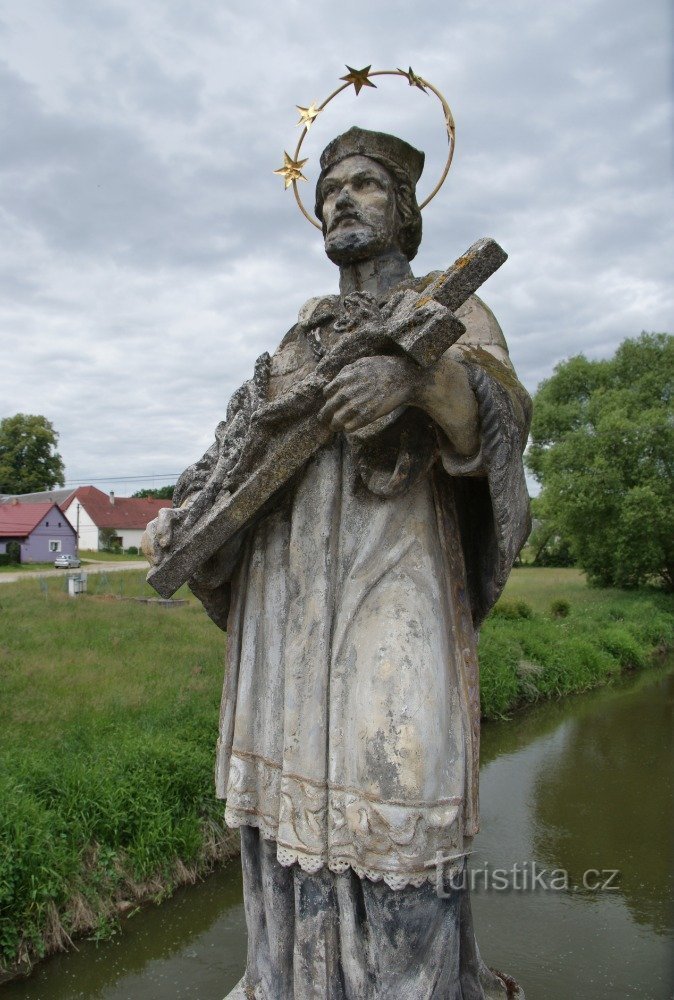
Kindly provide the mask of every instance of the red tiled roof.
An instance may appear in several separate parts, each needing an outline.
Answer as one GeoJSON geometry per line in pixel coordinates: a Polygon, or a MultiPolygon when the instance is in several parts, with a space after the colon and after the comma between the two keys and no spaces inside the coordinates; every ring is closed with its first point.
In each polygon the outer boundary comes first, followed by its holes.
{"type": "Polygon", "coordinates": [[[16,503],[0,504],[0,537],[8,537],[23,538],[29,535],[52,509],[56,509],[61,517],[66,520],[62,512],[58,506],[52,503],[34,503],[28,504],[16,503]]]}
{"type": "Polygon", "coordinates": [[[157,517],[160,509],[173,506],[171,501],[146,498],[133,498],[115,497],[113,505],[109,495],[93,486],[84,486],[77,489],[69,499],[68,506],[72,518],[72,504],[78,501],[98,528],[127,529],[144,529],[150,521],[157,517]]]}

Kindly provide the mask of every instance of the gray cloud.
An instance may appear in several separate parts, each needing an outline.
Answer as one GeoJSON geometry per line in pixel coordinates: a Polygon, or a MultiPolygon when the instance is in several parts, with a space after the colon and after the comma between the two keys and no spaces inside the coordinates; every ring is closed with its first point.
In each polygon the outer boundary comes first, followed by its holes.
{"type": "MultiPolygon", "coordinates": [[[[272,170],[296,141],[294,105],[325,96],[349,65],[412,66],[446,92],[458,122],[457,154],[448,182],[425,216],[424,244],[414,266],[418,273],[444,266],[480,235],[495,235],[511,255],[484,292],[506,331],[516,365],[530,390],[560,359],[582,350],[593,356],[608,356],[623,338],[647,329],[672,329],[671,128],[667,5],[661,0],[640,7],[623,0],[542,5],[532,0],[514,0],[506,5],[468,0],[453,10],[434,0],[412,13],[408,3],[249,3],[235,8],[202,0],[102,1],[96,4],[26,0],[0,20],[5,62],[0,65],[0,332],[4,349],[1,417],[20,410],[47,414],[59,430],[69,478],[178,472],[208,444],[231,391],[249,375],[256,354],[277,344],[305,298],[335,289],[336,273],[323,256],[320,238],[299,216],[272,170]]],[[[384,78],[375,92],[341,98],[316,124],[306,145],[310,180],[324,142],[352,123],[396,131],[428,152],[421,192],[429,190],[443,163],[441,118],[431,98],[384,78]]]]}

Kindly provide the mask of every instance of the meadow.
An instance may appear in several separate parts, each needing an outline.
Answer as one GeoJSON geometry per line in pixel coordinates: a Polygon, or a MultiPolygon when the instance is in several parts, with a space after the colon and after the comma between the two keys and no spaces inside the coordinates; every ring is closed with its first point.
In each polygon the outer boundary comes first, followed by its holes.
{"type": "MultiPolygon", "coordinates": [[[[178,884],[195,879],[236,849],[236,839],[222,825],[222,804],[214,799],[212,773],[226,639],[186,590],[175,596],[188,602],[170,609],[135,600],[154,596],[140,571],[90,575],[88,596],[68,599],[65,579],[24,580],[0,589],[0,968],[9,973],[50,951],[67,946],[75,935],[107,936],[118,927],[120,918],[148,900],[161,900],[178,884]]],[[[625,670],[645,668],[656,650],[671,646],[674,638],[673,600],[657,593],[590,590],[576,569],[516,569],[503,598],[483,628],[480,643],[483,717],[501,717],[530,702],[584,690],[610,681],[625,670]]]]}

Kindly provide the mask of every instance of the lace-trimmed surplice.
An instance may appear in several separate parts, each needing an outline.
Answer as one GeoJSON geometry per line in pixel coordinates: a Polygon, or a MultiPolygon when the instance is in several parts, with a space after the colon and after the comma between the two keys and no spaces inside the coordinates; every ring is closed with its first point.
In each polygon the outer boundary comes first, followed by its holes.
{"type": "MultiPolygon", "coordinates": [[[[479,403],[481,450],[470,459],[459,458],[429,418],[412,408],[370,449],[339,435],[315,455],[292,488],[246,536],[230,585],[194,590],[221,626],[229,593],[228,658],[216,768],[217,795],[225,799],[228,825],[255,827],[275,842],[278,861],[313,873],[324,867],[338,873],[349,869],[397,889],[435,878],[435,855],[460,855],[477,829],[477,776],[479,745],[479,691],[474,629],[497,597],[528,528],[528,504],[521,460],[529,419],[528,398],[514,376],[497,322],[476,297],[460,310],[467,327],[460,353],[479,403]]],[[[310,344],[330,335],[334,298],[313,301],[272,359],[272,376],[282,388],[312,365],[310,344]]],[[[178,482],[176,504],[199,488],[218,454],[216,446],[178,482]]]]}

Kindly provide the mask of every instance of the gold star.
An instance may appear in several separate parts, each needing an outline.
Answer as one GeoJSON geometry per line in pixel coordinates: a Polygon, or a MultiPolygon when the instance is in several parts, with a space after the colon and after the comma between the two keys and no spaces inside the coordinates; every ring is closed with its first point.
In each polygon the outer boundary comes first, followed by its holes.
{"type": "Polygon", "coordinates": [[[376,89],[376,85],[369,80],[368,75],[371,68],[371,64],[364,68],[359,70],[354,69],[347,64],[348,74],[340,78],[340,79],[353,84],[357,96],[364,86],[371,87],[376,89]]]}
{"type": "Polygon", "coordinates": [[[407,72],[399,68],[397,70],[407,78],[410,86],[415,86],[425,93],[429,93],[426,89],[427,85],[425,80],[419,76],[415,74],[410,66],[407,72]]]}
{"type": "Polygon", "coordinates": [[[284,151],[284,163],[282,167],[273,171],[273,173],[284,177],[284,186],[286,190],[293,182],[299,180],[306,180],[306,177],[301,173],[301,169],[307,161],[307,159],[294,161],[288,153],[284,151]]]}
{"type": "Polygon", "coordinates": [[[297,123],[297,126],[305,126],[308,132],[314,121],[323,109],[316,107],[316,102],[314,102],[307,107],[296,106],[300,114],[300,119],[297,123]]]}

